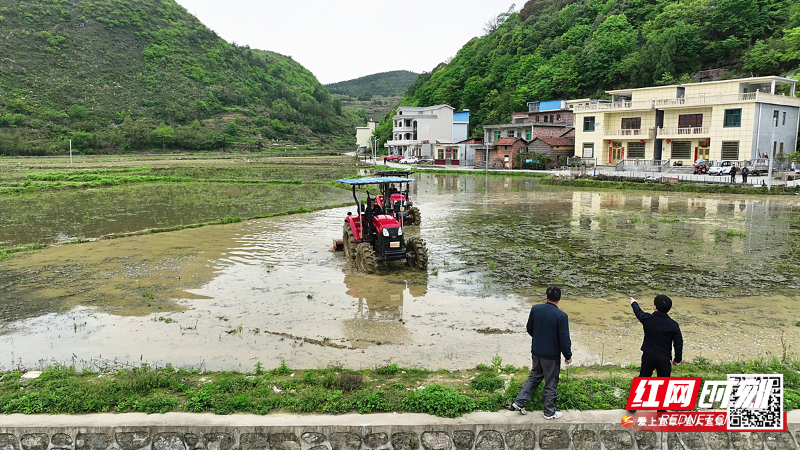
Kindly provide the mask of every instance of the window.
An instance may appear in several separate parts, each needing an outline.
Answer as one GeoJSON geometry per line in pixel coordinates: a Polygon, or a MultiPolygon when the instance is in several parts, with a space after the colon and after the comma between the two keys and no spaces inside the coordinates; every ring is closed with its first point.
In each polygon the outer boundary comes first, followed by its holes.
{"type": "Polygon", "coordinates": [[[543,122],[544,121],[546,124],[548,121],[548,116],[546,115],[545,114],[543,122]]]}
{"type": "Polygon", "coordinates": [[[594,132],[595,130],[595,116],[586,116],[588,117],[584,117],[583,124],[583,131],[586,132],[594,132]]]}
{"type": "Polygon", "coordinates": [[[557,113],[556,118],[559,122],[561,120],[561,116],[562,115],[558,114],[557,113]]]}
{"type": "Polygon", "coordinates": [[[773,113],[773,120],[774,126],[778,126],[779,116],[779,111],[777,110],[776,109],[773,113]]]}
{"type": "Polygon", "coordinates": [[[507,137],[512,137],[513,139],[514,135],[515,135],[513,130],[509,130],[511,131],[507,131],[507,137]]]}
{"type": "Polygon", "coordinates": [[[517,123],[524,123],[525,119],[523,118],[516,118],[514,122],[517,123]]]}
{"type": "Polygon", "coordinates": [[[723,127],[741,127],[741,108],[737,109],[726,109],[724,112],[724,120],[723,127]]]}
{"type": "Polygon", "coordinates": [[[517,131],[517,137],[520,138],[522,137],[521,132],[522,131],[517,131]]]}
{"type": "Polygon", "coordinates": [[[784,151],[784,144],[785,143],[781,142],[779,148],[779,153],[783,153],[784,151]]]}
{"type": "Polygon", "coordinates": [[[638,142],[628,142],[628,157],[635,159],[645,159],[645,144],[638,142]]]}
{"type": "Polygon", "coordinates": [[[539,122],[540,121],[540,117],[538,116],[539,115],[535,116],[535,122],[539,122]]]}
{"type": "Polygon", "coordinates": [[[526,140],[529,141],[532,139],[532,130],[528,129],[527,131],[526,129],[526,140]]]}
{"type": "Polygon", "coordinates": [[[438,156],[437,160],[438,159],[440,160],[445,159],[444,154],[444,149],[441,149],[441,148],[437,150],[438,156]]]}
{"type": "Polygon", "coordinates": [[[635,118],[622,118],[621,128],[624,129],[641,129],[641,120],[640,116],[635,118]]]}
{"type": "Polygon", "coordinates": [[[671,158],[676,160],[683,159],[691,159],[691,141],[673,141],[672,143],[671,158]]]}
{"type": "Polygon", "coordinates": [[[494,141],[495,141],[499,140],[501,136],[501,132],[499,130],[494,132],[494,141]]]}
{"type": "Polygon", "coordinates": [[[590,158],[594,157],[594,143],[583,143],[582,150],[582,157],[585,158],[590,158]]]}
{"type": "Polygon", "coordinates": [[[782,125],[785,125],[786,123],[786,112],[783,112],[782,115],[782,125]]]}
{"type": "Polygon", "coordinates": [[[679,115],[679,119],[678,128],[698,128],[702,127],[703,118],[703,114],[687,114],[685,115],[679,115]]]}
{"type": "Polygon", "coordinates": [[[722,141],[722,149],[721,156],[723,160],[732,160],[734,161],[739,159],[739,141],[722,141]]]}
{"type": "Polygon", "coordinates": [[[552,115],[550,115],[550,122],[553,123],[554,123],[554,116],[552,115]]]}

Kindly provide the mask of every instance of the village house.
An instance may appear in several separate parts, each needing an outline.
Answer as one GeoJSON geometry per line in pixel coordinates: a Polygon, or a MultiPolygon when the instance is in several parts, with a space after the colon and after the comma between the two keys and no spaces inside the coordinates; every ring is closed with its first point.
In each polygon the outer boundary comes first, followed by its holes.
{"type": "Polygon", "coordinates": [[[469,118],[469,110],[457,111],[449,105],[436,105],[428,107],[414,107],[402,106],[398,108],[397,113],[392,119],[393,123],[393,134],[392,139],[386,142],[385,146],[391,154],[406,156],[414,156],[425,159],[440,159],[445,164],[449,163],[458,164],[460,157],[456,143],[466,140],[468,136],[469,118]],[[440,157],[439,150],[443,150],[440,157]]]}
{"type": "Polygon", "coordinates": [[[371,138],[373,133],[378,126],[378,122],[370,120],[365,127],[356,127],[356,136],[357,150],[359,153],[363,153],[372,148],[373,143],[371,142],[371,138]]]}
{"type": "Polygon", "coordinates": [[[599,164],[615,164],[623,160],[638,160],[644,164],[650,161],[653,165],[674,164],[690,165],[698,159],[739,161],[781,152],[787,153],[795,151],[800,119],[800,99],[795,97],[795,80],[774,76],[767,76],[676,85],[606,91],[613,97],[610,102],[590,102],[574,106],[576,129],[575,139],[577,155],[586,158],[597,158],[599,164]]]}
{"type": "Polygon", "coordinates": [[[537,137],[528,143],[527,151],[533,153],[541,153],[556,158],[563,156],[568,158],[574,155],[575,148],[574,137],[537,137]]]}
{"type": "Polygon", "coordinates": [[[484,147],[484,151],[475,151],[475,166],[484,168],[484,162],[487,158],[488,153],[488,168],[499,169],[510,169],[514,168],[517,156],[521,152],[526,152],[528,143],[525,139],[517,137],[505,137],[493,142],[488,148],[484,147]]]}

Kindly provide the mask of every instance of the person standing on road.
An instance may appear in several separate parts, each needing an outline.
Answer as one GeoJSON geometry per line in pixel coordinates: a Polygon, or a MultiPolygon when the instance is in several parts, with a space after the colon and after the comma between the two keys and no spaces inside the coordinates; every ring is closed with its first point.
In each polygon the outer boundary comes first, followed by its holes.
{"type": "Polygon", "coordinates": [[[738,170],[736,166],[732,166],[730,172],[731,180],[731,184],[735,184],[736,180],[736,176],[737,170],[738,170]]]}
{"type": "Polygon", "coordinates": [[[747,184],[747,179],[750,172],[749,168],[748,167],[744,167],[742,170],[742,176],[743,184],[747,184]]]}
{"type": "Polygon", "coordinates": [[[671,373],[671,365],[678,366],[682,360],[683,337],[677,322],[669,317],[668,313],[672,306],[672,301],[667,295],[659,294],[654,299],[653,314],[647,313],[640,308],[636,299],[630,298],[631,306],[636,317],[642,323],[644,331],[644,340],[641,348],[642,354],[640,373],[639,377],[652,377],[654,369],[659,377],[669,377],[671,373]],[[675,357],[672,359],[672,349],[673,345],[675,350],[675,357]]]}
{"type": "Polygon", "coordinates": [[[528,333],[532,338],[532,368],[531,373],[522,387],[517,397],[509,406],[510,410],[526,414],[525,406],[531,399],[540,382],[544,379],[545,385],[542,392],[544,407],[543,414],[545,419],[559,419],[563,414],[555,409],[560,370],[560,357],[562,353],[567,365],[571,364],[572,360],[571,343],[568,322],[568,315],[559,309],[558,305],[561,298],[561,289],[557,286],[549,286],[546,291],[546,303],[535,305],[531,308],[526,328],[528,333]]]}

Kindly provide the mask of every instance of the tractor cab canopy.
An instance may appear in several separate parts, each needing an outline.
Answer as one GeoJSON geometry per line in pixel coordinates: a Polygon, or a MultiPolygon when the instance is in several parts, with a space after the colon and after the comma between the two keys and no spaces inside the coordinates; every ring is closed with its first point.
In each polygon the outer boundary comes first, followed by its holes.
{"type": "Polygon", "coordinates": [[[373,177],[354,179],[343,179],[337,180],[338,182],[354,186],[373,185],[389,184],[394,183],[409,183],[415,180],[409,178],[394,176],[384,176],[380,177],[373,177]]]}

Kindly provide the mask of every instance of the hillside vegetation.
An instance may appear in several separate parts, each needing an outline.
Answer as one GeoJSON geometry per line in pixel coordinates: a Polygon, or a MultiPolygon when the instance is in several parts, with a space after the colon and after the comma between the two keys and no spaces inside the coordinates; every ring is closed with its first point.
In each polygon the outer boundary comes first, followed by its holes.
{"type": "Polygon", "coordinates": [[[0,27],[3,31],[0,41],[0,154],[40,154],[66,151],[70,138],[78,151],[90,152],[129,151],[154,147],[199,150],[222,148],[243,144],[255,149],[271,140],[332,143],[351,134],[353,119],[307,69],[286,56],[227,43],[172,0],[140,0],[133,2],[118,0],[43,0],[35,2],[0,0],[0,27]]]}
{"type": "Polygon", "coordinates": [[[373,96],[390,97],[403,95],[406,90],[417,78],[419,74],[408,71],[392,71],[365,76],[351,80],[326,85],[326,88],[333,94],[337,94],[346,95],[364,101],[372,99],[373,96]]]}
{"type": "MultiPolygon", "coordinates": [[[[800,62],[800,3],[792,0],[579,0],[532,0],[527,2],[519,13],[500,14],[495,30],[482,37],[470,40],[449,63],[438,66],[430,73],[423,73],[409,88],[401,104],[417,106],[447,103],[458,109],[469,108],[471,112],[471,128],[475,136],[483,134],[480,125],[510,121],[510,112],[524,110],[527,101],[567,98],[604,97],[605,90],[692,81],[689,75],[703,69],[728,68],[728,77],[794,73],[800,62]]],[[[381,137],[385,141],[391,135],[391,111],[378,130],[381,137]]]]}

